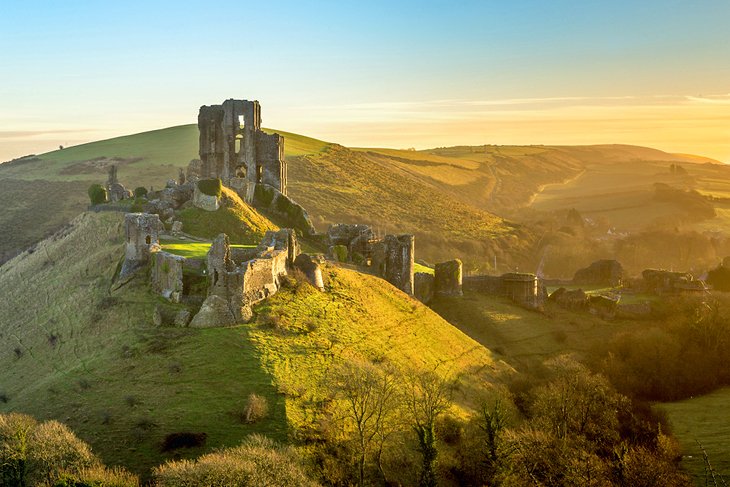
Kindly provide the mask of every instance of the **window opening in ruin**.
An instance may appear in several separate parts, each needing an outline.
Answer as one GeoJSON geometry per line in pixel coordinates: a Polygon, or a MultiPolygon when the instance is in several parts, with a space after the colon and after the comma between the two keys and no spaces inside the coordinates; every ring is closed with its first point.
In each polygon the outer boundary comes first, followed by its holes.
{"type": "Polygon", "coordinates": [[[235,141],[235,153],[239,153],[241,149],[241,140],[240,138],[236,138],[235,141]]]}
{"type": "Polygon", "coordinates": [[[256,182],[258,183],[262,183],[263,175],[263,168],[261,165],[257,165],[256,174],[256,182]]]}
{"type": "Polygon", "coordinates": [[[245,120],[243,115],[239,115],[238,118],[239,123],[239,127],[240,129],[244,129],[245,127],[245,120]]]}
{"type": "Polygon", "coordinates": [[[218,271],[216,270],[214,270],[213,283],[213,285],[217,284],[218,278],[218,271]]]}
{"type": "Polygon", "coordinates": [[[150,245],[151,243],[151,236],[147,235],[145,239],[147,245],[150,245]]]}

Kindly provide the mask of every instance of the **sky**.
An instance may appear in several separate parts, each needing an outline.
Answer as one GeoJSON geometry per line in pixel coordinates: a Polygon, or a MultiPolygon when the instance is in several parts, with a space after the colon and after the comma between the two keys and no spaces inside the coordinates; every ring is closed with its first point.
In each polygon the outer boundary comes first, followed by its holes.
{"type": "Polygon", "coordinates": [[[730,0],[610,0],[354,1],[134,1],[46,1],[0,0],[0,161],[109,137],[195,122],[199,106],[234,98],[260,100],[264,126],[352,146],[408,148],[490,144],[574,144],[623,143],[649,146],[672,152],[699,154],[730,162],[730,0]]]}

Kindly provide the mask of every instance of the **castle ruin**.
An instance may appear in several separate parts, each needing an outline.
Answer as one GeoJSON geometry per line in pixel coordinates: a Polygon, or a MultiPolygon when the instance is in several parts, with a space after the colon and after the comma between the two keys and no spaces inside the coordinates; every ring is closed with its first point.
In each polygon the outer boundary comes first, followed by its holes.
{"type": "Polygon", "coordinates": [[[219,178],[226,184],[237,189],[246,195],[245,200],[250,203],[253,199],[256,184],[265,184],[286,195],[287,168],[284,156],[284,138],[278,134],[267,134],[261,130],[261,109],[258,101],[228,99],[220,105],[201,106],[198,117],[200,169],[200,178],[219,178]]]}

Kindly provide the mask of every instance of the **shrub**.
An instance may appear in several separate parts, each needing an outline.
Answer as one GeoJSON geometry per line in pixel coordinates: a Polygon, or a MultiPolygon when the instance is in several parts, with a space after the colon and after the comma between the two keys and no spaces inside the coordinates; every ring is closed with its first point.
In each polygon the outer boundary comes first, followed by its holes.
{"type": "Polygon", "coordinates": [[[220,197],[222,193],[222,184],[220,179],[203,179],[198,181],[198,189],[203,193],[210,196],[220,197]]]}
{"type": "Polygon", "coordinates": [[[0,415],[0,485],[41,485],[54,482],[59,478],[61,471],[76,472],[84,468],[100,465],[98,461],[92,454],[88,445],[75,436],[67,427],[55,421],[39,423],[33,418],[23,414],[12,413],[0,415]]]}
{"type": "Polygon", "coordinates": [[[148,194],[148,190],[144,187],[140,186],[140,187],[135,188],[133,193],[136,198],[140,198],[145,196],[148,194]]]}
{"type": "Polygon", "coordinates": [[[294,449],[282,446],[260,435],[250,435],[239,447],[227,449],[202,456],[194,461],[184,460],[168,462],[154,469],[153,476],[158,487],[226,485],[266,487],[270,487],[286,485],[306,487],[314,487],[318,485],[308,477],[294,449]]]}
{"type": "Polygon", "coordinates": [[[268,413],[268,402],[265,397],[259,395],[252,392],[248,397],[246,407],[244,412],[243,419],[246,423],[254,423],[266,417],[268,413]]]}
{"type": "Polygon", "coordinates": [[[121,468],[108,469],[102,466],[95,466],[81,469],[77,472],[70,472],[64,471],[53,485],[53,487],[139,487],[139,479],[134,475],[121,468]]]}
{"type": "Polygon", "coordinates": [[[105,188],[99,184],[92,184],[88,190],[88,195],[90,199],[92,205],[95,205],[105,203],[107,200],[107,192],[105,188]]]}
{"type": "Polygon", "coordinates": [[[346,246],[342,245],[335,245],[332,249],[333,257],[335,257],[335,260],[339,262],[346,262],[348,255],[348,250],[346,246]]]}
{"type": "Polygon", "coordinates": [[[141,198],[135,198],[131,206],[130,207],[130,212],[141,213],[139,212],[144,212],[144,208],[146,201],[145,199],[141,198]]]}

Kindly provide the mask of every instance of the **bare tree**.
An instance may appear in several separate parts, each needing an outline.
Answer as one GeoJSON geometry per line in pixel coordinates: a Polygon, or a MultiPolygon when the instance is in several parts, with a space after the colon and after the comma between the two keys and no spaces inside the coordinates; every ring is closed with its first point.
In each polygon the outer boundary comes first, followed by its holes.
{"type": "Polygon", "coordinates": [[[411,415],[413,429],[417,435],[419,452],[422,456],[422,466],[419,481],[419,485],[423,487],[432,487],[437,485],[435,470],[437,455],[435,426],[437,418],[451,406],[451,390],[447,381],[433,372],[416,375],[410,381],[407,402],[411,415]]]}
{"type": "Polygon", "coordinates": [[[357,456],[359,486],[365,483],[365,469],[369,456],[373,456],[383,480],[387,481],[382,465],[382,455],[385,443],[397,427],[397,411],[400,402],[396,387],[397,383],[396,375],[390,371],[377,368],[368,362],[347,362],[336,371],[334,383],[337,395],[345,404],[344,419],[355,433],[357,456]]]}

